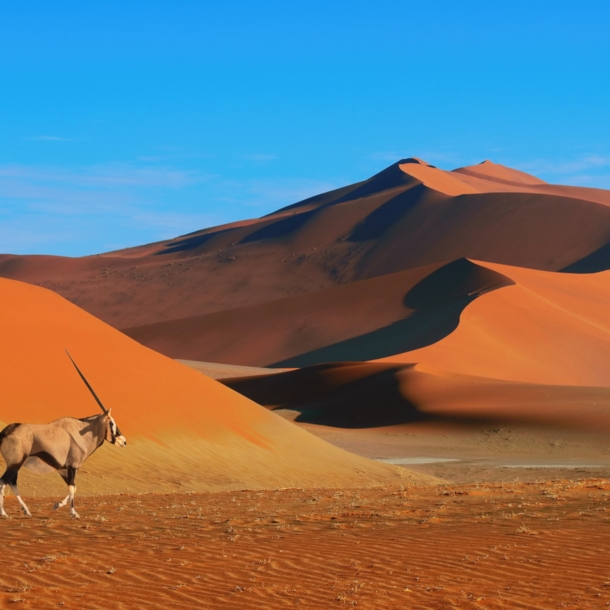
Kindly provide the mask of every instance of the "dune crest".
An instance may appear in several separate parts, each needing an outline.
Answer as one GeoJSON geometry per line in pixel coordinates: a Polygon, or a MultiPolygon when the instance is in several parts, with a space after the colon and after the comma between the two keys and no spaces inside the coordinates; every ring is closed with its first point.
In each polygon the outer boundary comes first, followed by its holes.
{"type": "Polygon", "coordinates": [[[467,166],[453,170],[453,173],[468,175],[488,180],[497,181],[515,184],[530,185],[544,185],[548,183],[530,174],[485,160],[479,164],[471,166],[467,166]]]}
{"type": "Polygon", "coordinates": [[[471,194],[480,192],[475,188],[462,181],[457,177],[448,172],[443,171],[426,164],[410,164],[400,164],[399,167],[404,173],[414,177],[428,187],[438,192],[451,196],[457,196],[465,194],[471,194]]]}
{"type": "Polygon", "coordinates": [[[607,365],[610,352],[610,321],[607,304],[610,300],[610,271],[593,274],[558,274],[477,261],[478,264],[513,280],[515,284],[482,296],[466,308],[455,331],[433,345],[386,358],[385,362],[419,362],[444,370],[496,379],[556,385],[610,386],[610,370],[607,365]]]}

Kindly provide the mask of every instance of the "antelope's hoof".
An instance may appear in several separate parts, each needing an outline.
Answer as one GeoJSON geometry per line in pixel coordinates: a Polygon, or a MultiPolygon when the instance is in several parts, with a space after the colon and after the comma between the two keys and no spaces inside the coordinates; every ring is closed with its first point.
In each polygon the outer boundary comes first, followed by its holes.
{"type": "Polygon", "coordinates": [[[75,519],[80,519],[80,515],[75,511],[71,513],[72,518],[75,519]]]}
{"type": "Polygon", "coordinates": [[[53,510],[58,510],[56,509],[60,508],[60,502],[56,502],[53,507],[53,510]]]}
{"type": "Polygon", "coordinates": [[[32,517],[32,515],[30,511],[26,509],[22,509],[23,514],[27,517],[32,517]]]}
{"type": "Polygon", "coordinates": [[[10,518],[8,514],[4,511],[3,510],[1,514],[0,512],[0,517],[7,519],[9,519],[10,518]]]}

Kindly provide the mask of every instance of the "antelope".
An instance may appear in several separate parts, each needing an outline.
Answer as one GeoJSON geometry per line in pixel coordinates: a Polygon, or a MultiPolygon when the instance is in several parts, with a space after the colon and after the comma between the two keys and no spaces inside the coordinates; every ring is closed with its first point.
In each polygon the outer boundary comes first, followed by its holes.
{"type": "Polygon", "coordinates": [[[31,518],[31,513],[20,495],[17,483],[18,473],[22,466],[36,473],[43,474],[57,471],[68,486],[68,495],[60,502],[55,503],[54,510],[63,507],[70,502],[70,512],[73,518],[80,518],[74,507],[74,498],[76,490],[75,477],[78,470],[87,458],[106,441],[121,447],[126,447],[126,440],[120,431],[111,415],[111,409],[106,409],[66,349],[66,352],[73,365],[101,409],[103,414],[81,418],[63,417],[45,425],[12,423],[0,431],[0,451],[6,463],[6,470],[0,479],[0,517],[9,518],[4,509],[4,493],[7,485],[12,489],[25,515],[31,518]]]}

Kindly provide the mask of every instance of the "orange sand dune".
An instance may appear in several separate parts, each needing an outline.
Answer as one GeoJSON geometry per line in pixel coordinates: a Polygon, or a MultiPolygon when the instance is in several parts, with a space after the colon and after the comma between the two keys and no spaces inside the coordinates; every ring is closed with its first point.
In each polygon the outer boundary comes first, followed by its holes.
{"type": "Polygon", "coordinates": [[[607,312],[610,299],[610,271],[587,275],[575,274],[557,274],[496,264],[476,263],[509,278],[516,283],[484,295],[474,301],[462,312],[459,324],[455,331],[433,345],[386,358],[386,362],[422,363],[443,370],[491,378],[534,383],[594,386],[610,386],[610,317],[607,312]]]}
{"type": "Polygon", "coordinates": [[[223,379],[222,383],[269,408],[293,410],[296,421],[348,428],[366,428],[429,421],[441,422],[455,426],[475,424],[492,425],[496,424],[558,426],[584,430],[610,432],[610,387],[559,386],[496,380],[435,370],[426,365],[379,362],[353,362],[317,365],[275,375],[223,379]]]}
{"type": "Polygon", "coordinates": [[[394,354],[433,343],[454,330],[464,307],[480,294],[513,283],[503,275],[462,259],[446,265],[432,265],[339,286],[304,295],[231,310],[123,330],[128,336],[170,357],[196,360],[261,366],[276,365],[293,367],[334,360],[365,360],[394,354]]]}
{"type": "Polygon", "coordinates": [[[479,164],[456,169],[453,173],[461,174],[461,179],[466,175],[497,183],[509,183],[513,185],[534,186],[546,185],[547,183],[536,177],[521,171],[516,170],[487,160],[479,164]]]}
{"type": "MultiPolygon", "coordinates": [[[[516,424],[551,424],[596,431],[610,431],[610,324],[607,305],[610,300],[610,271],[587,275],[554,273],[461,259],[433,271],[407,292],[404,301],[408,304],[428,305],[435,313],[440,304],[450,302],[450,295],[470,294],[469,289],[478,286],[474,298],[462,301],[458,323],[441,337],[425,346],[371,362],[321,364],[272,376],[225,379],[223,383],[269,408],[288,409],[297,413],[297,421],[352,428],[400,424],[423,420],[439,420],[457,424],[501,422],[516,424]],[[494,274],[485,277],[483,269],[494,274]]],[[[388,335],[404,333],[407,327],[402,323],[390,325],[388,335]]],[[[373,334],[368,333],[358,339],[368,341],[368,351],[374,350],[373,334]]],[[[344,343],[327,348],[326,354],[340,353],[344,343]]],[[[393,346],[399,345],[399,339],[393,338],[393,346]]]]}
{"type": "MultiPolygon", "coordinates": [[[[211,379],[140,345],[51,292],[19,282],[0,280],[0,312],[2,396],[0,419],[4,424],[17,421],[43,423],[65,415],[80,417],[94,414],[98,409],[64,352],[67,348],[105,404],[110,408],[129,443],[125,450],[105,445],[84,466],[89,476],[81,476],[79,488],[86,493],[145,492],[179,490],[231,489],[297,485],[301,486],[346,485],[365,485],[375,480],[399,480],[403,473],[341,451],[307,434],[211,379]]],[[[58,476],[42,477],[24,475],[23,493],[61,493],[63,485],[58,476]]]]}
{"type": "Polygon", "coordinates": [[[403,159],[366,180],[290,205],[264,217],[205,229],[162,242],[79,259],[43,256],[0,256],[0,276],[46,286],[119,329],[173,321],[268,303],[289,297],[297,297],[367,279],[464,258],[552,271],[591,272],[610,269],[610,195],[609,191],[547,184],[528,174],[490,162],[449,171],[440,170],[419,159],[403,159]]]}
{"type": "Polygon", "coordinates": [[[549,184],[527,173],[488,161],[479,164],[456,169],[449,173],[459,176],[460,180],[481,192],[520,192],[541,193],[566,197],[599,203],[610,207],[610,192],[602,189],[549,184]]]}

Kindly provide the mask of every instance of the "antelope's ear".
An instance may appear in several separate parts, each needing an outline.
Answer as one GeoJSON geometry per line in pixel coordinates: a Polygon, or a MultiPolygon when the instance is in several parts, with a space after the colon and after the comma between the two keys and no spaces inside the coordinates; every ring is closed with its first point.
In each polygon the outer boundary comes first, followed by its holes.
{"type": "Polygon", "coordinates": [[[107,417],[110,417],[111,415],[111,408],[109,408],[107,412],[107,417]]]}

